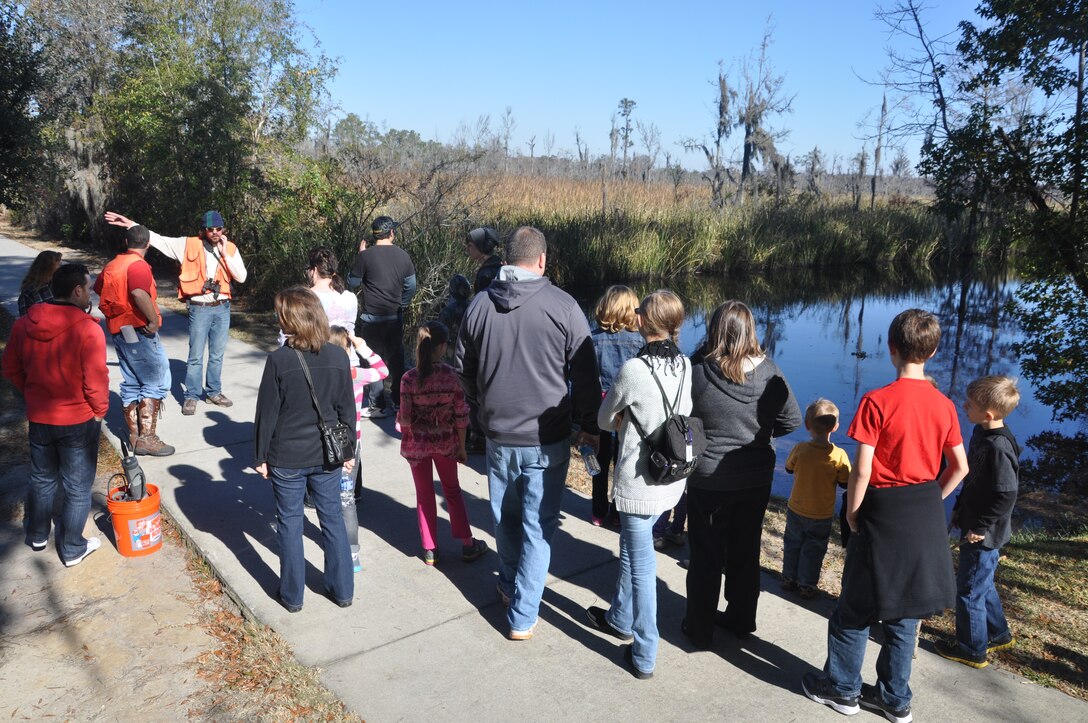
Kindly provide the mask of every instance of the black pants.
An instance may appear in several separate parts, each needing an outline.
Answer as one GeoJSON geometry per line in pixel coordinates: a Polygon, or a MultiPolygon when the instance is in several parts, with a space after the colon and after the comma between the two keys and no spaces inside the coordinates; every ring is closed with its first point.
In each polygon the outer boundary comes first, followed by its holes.
{"type": "MultiPolygon", "coordinates": [[[[381,357],[388,367],[391,386],[392,404],[400,406],[400,381],[404,373],[403,326],[402,317],[393,319],[377,321],[360,321],[360,335],[371,349],[381,357]]],[[[367,397],[369,407],[384,408],[384,379],[368,384],[367,397]]]]}
{"type": "Polygon", "coordinates": [[[618,440],[615,433],[602,430],[600,434],[597,459],[601,472],[592,478],[592,516],[604,520],[610,513],[615,516],[615,506],[608,503],[608,487],[609,469],[616,463],[618,455],[618,440]]]}
{"type": "Polygon", "coordinates": [[[732,491],[714,491],[692,488],[688,490],[688,520],[691,557],[687,578],[687,602],[686,623],[689,636],[694,640],[709,642],[712,638],[723,573],[725,577],[724,596],[727,603],[724,619],[725,627],[737,633],[749,633],[756,630],[756,611],[760,588],[760,554],[762,526],[771,491],[770,484],[754,488],[732,491]]]}

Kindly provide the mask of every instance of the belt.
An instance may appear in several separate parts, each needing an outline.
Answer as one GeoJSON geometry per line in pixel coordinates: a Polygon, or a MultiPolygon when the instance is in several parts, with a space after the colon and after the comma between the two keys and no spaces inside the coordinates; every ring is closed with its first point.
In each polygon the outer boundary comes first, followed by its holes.
{"type": "Polygon", "coordinates": [[[215,301],[209,302],[188,299],[187,303],[191,305],[206,307],[214,307],[229,303],[230,299],[223,299],[215,301]]]}

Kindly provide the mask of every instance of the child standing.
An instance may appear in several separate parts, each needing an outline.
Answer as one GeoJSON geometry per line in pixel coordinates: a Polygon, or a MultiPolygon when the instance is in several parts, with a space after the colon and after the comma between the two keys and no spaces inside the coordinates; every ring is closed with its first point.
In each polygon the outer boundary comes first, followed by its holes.
{"type": "Polygon", "coordinates": [[[438,560],[436,537],[437,511],[433,483],[432,463],[437,470],[448,506],[453,537],[462,541],[462,559],[467,562],[476,560],[487,551],[487,543],[472,537],[457,474],[457,463],[466,461],[465,437],[468,420],[468,409],[460,383],[453,368],[441,361],[448,347],[449,331],[442,322],[432,321],[421,326],[418,332],[416,351],[417,366],[402,377],[398,427],[402,434],[401,454],[410,464],[416,489],[418,522],[424,553],[424,563],[432,567],[438,560]]]}
{"type": "Polygon", "coordinates": [[[935,354],[940,338],[940,326],[933,314],[914,308],[895,316],[888,331],[888,353],[898,375],[895,382],[864,395],[847,434],[859,444],[847,490],[847,519],[852,532],[847,549],[840,597],[828,624],[828,654],[821,674],[807,673],[801,683],[806,696],[847,716],[859,712],[859,703],[895,723],[911,723],[910,675],[919,619],[934,615],[955,605],[955,587],[942,500],[954,490],[968,470],[954,404],[925,379],[925,363],[935,354]],[[877,685],[862,684],[861,672],[870,626],[878,620],[884,635],[877,663],[877,685]],[[948,464],[938,476],[942,455],[948,464]]]}
{"type": "Polygon", "coordinates": [[[935,650],[943,657],[977,668],[986,667],[988,652],[1010,647],[1015,644],[993,581],[1002,547],[1011,538],[1011,514],[1017,499],[1020,447],[1004,420],[1018,406],[1019,394],[1014,380],[1006,376],[994,375],[978,379],[967,387],[964,409],[970,422],[975,424],[969,447],[970,470],[954,507],[952,523],[961,530],[955,615],[957,639],[953,642],[938,641],[935,650]]]}
{"type": "MultiPolygon", "coordinates": [[[[637,355],[644,345],[636,320],[636,308],[639,304],[638,298],[628,286],[614,285],[608,288],[597,304],[595,312],[597,327],[591,333],[591,340],[597,356],[602,397],[609,391],[615,378],[623,364],[637,355]]],[[[600,526],[608,519],[618,525],[619,519],[614,506],[608,502],[608,481],[609,467],[616,462],[618,451],[615,433],[602,431],[597,456],[600,473],[592,477],[592,504],[591,521],[594,526],[600,526]]]]}
{"type": "Polygon", "coordinates": [[[341,493],[342,511],[347,531],[352,555],[353,571],[357,573],[361,572],[360,548],[358,537],[358,517],[357,504],[362,482],[361,443],[362,406],[368,384],[385,379],[388,375],[388,369],[381,357],[371,350],[362,339],[351,334],[349,330],[339,326],[331,326],[330,331],[330,342],[344,348],[350,359],[353,384],[353,392],[356,409],[356,450],[354,472],[346,472],[341,482],[341,493]],[[367,362],[369,368],[360,368],[357,361],[361,358],[367,362]]]}
{"type": "Polygon", "coordinates": [[[837,486],[845,486],[851,469],[846,453],[830,441],[830,435],[839,428],[839,411],[835,404],[825,399],[818,399],[806,408],[804,424],[812,440],[799,443],[792,449],[785,464],[786,472],[796,475],[789,500],[784,540],[782,588],[786,590],[798,590],[801,598],[810,599],[816,597],[823,560],[826,553],[831,533],[837,486]]]}

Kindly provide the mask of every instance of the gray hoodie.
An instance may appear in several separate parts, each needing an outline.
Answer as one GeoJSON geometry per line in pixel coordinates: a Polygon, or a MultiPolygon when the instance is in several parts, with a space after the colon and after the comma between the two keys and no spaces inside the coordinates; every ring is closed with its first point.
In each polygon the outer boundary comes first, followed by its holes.
{"type": "Polygon", "coordinates": [[[479,421],[488,439],[507,446],[536,446],[554,443],[569,438],[573,421],[590,434],[598,433],[596,418],[601,396],[597,364],[587,321],[574,299],[545,278],[511,267],[505,267],[484,293],[477,294],[465,313],[457,343],[454,364],[469,402],[479,406],[479,421]]]}
{"type": "Polygon", "coordinates": [[[793,393],[777,365],[770,358],[765,358],[747,373],[744,384],[736,384],[726,379],[717,364],[707,361],[694,366],[692,380],[692,415],[702,420],[709,445],[695,472],[688,481],[690,487],[717,491],[738,490],[771,484],[775,465],[775,452],[771,438],[787,435],[802,425],[803,417],[793,393]]]}

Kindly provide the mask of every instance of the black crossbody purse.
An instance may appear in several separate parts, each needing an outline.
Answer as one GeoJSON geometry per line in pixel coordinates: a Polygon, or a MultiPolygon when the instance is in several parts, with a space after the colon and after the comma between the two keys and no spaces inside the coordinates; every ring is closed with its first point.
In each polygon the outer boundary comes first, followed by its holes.
{"type": "Polygon", "coordinates": [[[293,349],[298,356],[308,384],[313,404],[318,415],[324,462],[324,466],[330,468],[341,466],[354,457],[355,446],[354,431],[344,424],[338,421],[333,425],[329,425],[324,419],[309,369],[304,356],[298,349],[293,349]]]}

